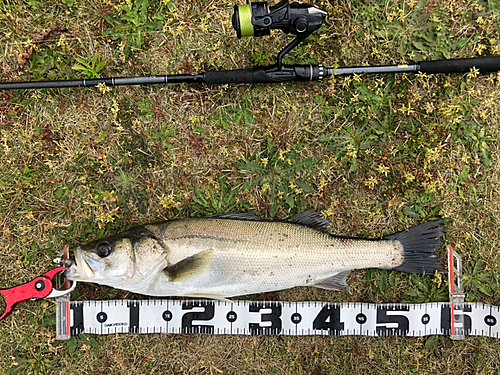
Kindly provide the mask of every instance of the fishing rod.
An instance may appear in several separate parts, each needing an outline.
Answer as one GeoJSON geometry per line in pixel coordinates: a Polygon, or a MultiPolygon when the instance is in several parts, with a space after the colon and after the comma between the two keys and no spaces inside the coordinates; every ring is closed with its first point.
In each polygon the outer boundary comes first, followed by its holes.
{"type": "Polygon", "coordinates": [[[274,6],[269,6],[267,2],[258,2],[245,5],[235,5],[232,23],[238,38],[254,36],[259,37],[270,35],[271,30],[276,29],[296,36],[277,56],[277,63],[273,65],[242,69],[219,71],[208,71],[201,73],[151,76],[122,77],[70,80],[8,82],[0,83],[0,90],[56,88],[83,87],[92,87],[102,84],[109,86],[165,84],[196,83],[212,84],[267,83],[279,83],[293,81],[319,81],[332,76],[341,76],[359,74],[415,73],[420,72],[429,74],[452,73],[465,73],[474,68],[483,74],[490,72],[500,71],[500,56],[458,59],[423,61],[407,65],[362,66],[335,68],[326,68],[322,64],[312,65],[284,65],[282,61],[284,56],[301,43],[310,35],[321,27],[326,17],[326,12],[312,5],[295,3],[290,4],[288,0],[284,0],[274,6]]]}

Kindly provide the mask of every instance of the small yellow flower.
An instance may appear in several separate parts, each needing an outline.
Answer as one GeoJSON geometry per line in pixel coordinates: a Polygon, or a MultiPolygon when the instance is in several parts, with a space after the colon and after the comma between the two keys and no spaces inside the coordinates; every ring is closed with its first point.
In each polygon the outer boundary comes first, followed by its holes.
{"type": "Polygon", "coordinates": [[[424,106],[424,108],[427,114],[432,114],[430,113],[434,112],[435,108],[433,104],[431,103],[433,102],[427,102],[424,106]]]}
{"type": "Polygon", "coordinates": [[[440,274],[437,270],[434,275],[434,277],[433,282],[437,284],[438,284],[438,289],[441,286],[443,281],[442,274],[440,274]]]}
{"type": "Polygon", "coordinates": [[[356,158],[357,156],[357,151],[352,144],[349,144],[347,147],[347,151],[346,155],[349,157],[356,158]]]}
{"type": "Polygon", "coordinates": [[[486,46],[482,44],[478,44],[475,50],[475,51],[478,55],[482,55],[483,52],[486,48],[486,46]]]}
{"type": "Polygon", "coordinates": [[[439,156],[439,152],[438,148],[433,148],[435,149],[427,149],[426,151],[425,160],[425,164],[427,165],[435,161],[436,161],[439,156]]]}
{"type": "Polygon", "coordinates": [[[377,171],[380,173],[385,175],[386,176],[387,176],[389,171],[390,171],[389,167],[388,167],[384,165],[381,165],[377,167],[377,171]]]}
{"type": "Polygon", "coordinates": [[[364,185],[367,186],[372,189],[378,184],[378,180],[377,177],[373,176],[364,181],[364,185]]]}
{"type": "Polygon", "coordinates": [[[66,41],[67,39],[65,35],[63,34],[61,34],[61,35],[58,42],[57,41],[57,45],[63,49],[63,51],[66,51],[67,46],[66,41]]]}
{"type": "Polygon", "coordinates": [[[109,192],[107,191],[102,191],[101,194],[102,200],[105,202],[117,202],[119,199],[120,198],[116,195],[114,195],[114,191],[109,192]]]}
{"type": "Polygon", "coordinates": [[[107,84],[103,83],[99,83],[97,86],[97,88],[101,94],[104,94],[111,91],[111,88],[105,85],[107,84]]]}
{"type": "Polygon", "coordinates": [[[405,178],[405,182],[408,183],[409,183],[415,180],[415,176],[411,173],[409,172],[405,172],[403,176],[405,178]]]}
{"type": "Polygon", "coordinates": [[[478,76],[480,72],[476,67],[473,67],[467,75],[467,79],[469,80],[478,76]]]}
{"type": "Polygon", "coordinates": [[[398,110],[401,112],[406,114],[409,115],[415,112],[411,106],[411,105],[409,102],[407,107],[403,104],[398,110]]]}
{"type": "Polygon", "coordinates": [[[348,88],[352,80],[352,78],[348,76],[344,79],[343,86],[343,88],[348,88]]]}
{"type": "Polygon", "coordinates": [[[175,204],[175,199],[173,195],[170,194],[165,196],[160,200],[160,204],[161,204],[163,208],[167,209],[175,204]]]}
{"type": "Polygon", "coordinates": [[[111,111],[113,115],[113,116],[116,120],[119,110],[119,106],[118,102],[114,99],[113,100],[111,111]]]}

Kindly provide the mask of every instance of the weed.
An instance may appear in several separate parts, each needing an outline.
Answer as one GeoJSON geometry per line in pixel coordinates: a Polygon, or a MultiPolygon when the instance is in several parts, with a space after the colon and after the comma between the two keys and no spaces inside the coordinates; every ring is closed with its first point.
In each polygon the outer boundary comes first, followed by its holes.
{"type": "Polygon", "coordinates": [[[403,213],[407,216],[413,219],[417,219],[423,222],[435,220],[439,217],[439,213],[443,206],[443,203],[436,203],[435,195],[428,193],[423,193],[419,198],[417,202],[410,206],[403,207],[403,213]]]}
{"type": "Polygon", "coordinates": [[[149,100],[145,100],[143,101],[139,101],[137,104],[141,114],[147,117],[151,117],[153,115],[152,106],[152,102],[149,100]]]}
{"type": "Polygon", "coordinates": [[[442,283],[437,283],[433,281],[430,281],[422,276],[418,275],[410,275],[410,281],[411,287],[407,293],[409,298],[407,302],[416,303],[441,302],[449,301],[448,288],[448,284],[441,282],[442,283]]]}
{"type": "Polygon", "coordinates": [[[72,75],[68,57],[64,51],[60,50],[55,50],[42,46],[39,51],[33,54],[31,58],[29,71],[30,73],[30,77],[25,79],[38,80],[46,80],[67,79],[71,77],[72,75]]]}
{"type": "Polygon", "coordinates": [[[100,61],[101,57],[97,54],[89,60],[82,59],[77,57],[76,59],[81,65],[76,65],[72,67],[73,70],[80,71],[85,79],[101,78],[99,73],[104,69],[106,65],[106,61],[100,61]]]}
{"type": "Polygon", "coordinates": [[[491,271],[487,271],[484,269],[485,261],[479,260],[466,269],[471,271],[464,273],[463,278],[463,287],[467,294],[467,300],[473,302],[479,302],[484,295],[491,296],[500,289],[497,279],[491,271]]]}
{"type": "Polygon", "coordinates": [[[57,371],[58,369],[57,363],[58,363],[61,357],[53,354],[50,345],[42,344],[30,348],[29,352],[22,353],[15,351],[13,358],[13,365],[10,369],[9,374],[23,374],[27,373],[38,374],[45,374],[51,371],[57,371]]]}
{"type": "Polygon", "coordinates": [[[469,141],[472,150],[478,150],[481,160],[485,166],[490,167],[492,166],[492,162],[491,157],[489,143],[497,141],[496,139],[490,136],[486,135],[486,131],[485,127],[481,126],[474,122],[472,122],[464,131],[464,138],[469,141]]]}
{"type": "Polygon", "coordinates": [[[194,188],[193,200],[198,206],[195,211],[203,215],[216,214],[234,212],[249,208],[248,206],[244,208],[237,201],[236,196],[239,192],[239,188],[231,188],[227,183],[227,177],[223,175],[220,175],[217,182],[217,187],[211,187],[204,191],[198,188],[194,188]]]}
{"type": "Polygon", "coordinates": [[[248,190],[256,188],[263,194],[267,196],[269,217],[274,217],[280,207],[284,208],[286,212],[295,208],[295,197],[314,192],[314,188],[306,181],[309,176],[309,168],[317,162],[318,158],[311,157],[303,159],[300,154],[300,147],[290,150],[280,150],[268,139],[266,148],[255,151],[252,156],[236,166],[237,169],[250,176],[248,180],[241,189],[248,190]]]}
{"type": "MultiPolygon", "coordinates": [[[[162,15],[162,7],[158,8],[151,18],[148,13],[149,5],[149,0],[135,0],[120,6],[122,14],[118,20],[109,15],[105,16],[106,21],[113,27],[106,30],[104,34],[112,36],[113,40],[121,40],[120,48],[123,53],[125,58],[128,58],[131,52],[136,51],[140,51],[145,42],[145,35],[150,32],[155,31],[161,28],[164,18],[162,15]]],[[[172,9],[172,1],[165,2],[168,9],[172,9]]]]}

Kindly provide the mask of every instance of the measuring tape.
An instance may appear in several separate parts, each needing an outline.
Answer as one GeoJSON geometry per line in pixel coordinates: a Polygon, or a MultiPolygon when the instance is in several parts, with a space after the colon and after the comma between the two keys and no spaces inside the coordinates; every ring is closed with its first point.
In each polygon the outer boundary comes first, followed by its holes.
{"type": "Polygon", "coordinates": [[[123,333],[147,334],[156,333],[187,334],[199,333],[223,335],[290,335],[294,336],[315,335],[347,336],[354,335],[379,336],[408,336],[447,335],[454,339],[462,339],[470,335],[493,337],[498,338],[500,333],[500,307],[477,303],[465,303],[461,285],[461,258],[449,247],[449,273],[451,302],[416,304],[379,304],[357,303],[223,301],[211,300],[175,300],[163,299],[145,300],[79,301],[59,300],[57,306],[57,339],[68,339],[73,335],[85,333],[99,335],[123,333]]]}
{"type": "Polygon", "coordinates": [[[59,339],[81,333],[100,335],[123,333],[149,334],[154,333],[189,334],[193,333],[251,335],[325,335],[342,336],[355,335],[378,336],[416,336],[439,335],[460,336],[475,335],[499,338],[500,307],[483,304],[466,304],[459,306],[448,303],[406,304],[375,304],[357,303],[335,304],[319,302],[268,302],[236,301],[232,302],[199,300],[182,301],[174,300],[115,300],[104,301],[70,302],[68,312],[63,315],[57,327],[57,335],[59,339]],[[463,323],[456,323],[458,317],[462,318],[463,323]]]}

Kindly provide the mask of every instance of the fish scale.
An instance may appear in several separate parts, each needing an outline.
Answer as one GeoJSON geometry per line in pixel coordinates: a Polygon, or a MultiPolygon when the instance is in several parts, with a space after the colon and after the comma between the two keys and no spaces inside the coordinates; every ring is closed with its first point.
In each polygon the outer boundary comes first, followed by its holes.
{"type": "Polygon", "coordinates": [[[313,211],[308,211],[283,221],[260,220],[255,215],[241,214],[231,214],[213,217],[182,219],[136,227],[123,233],[82,246],[77,252],[77,264],[69,270],[67,275],[70,280],[94,282],[153,296],[184,296],[222,298],[285,289],[297,286],[313,286],[327,289],[338,290],[347,287],[345,279],[351,270],[367,268],[395,269],[407,272],[419,272],[432,273],[440,268],[440,262],[434,253],[442,245],[444,232],[440,221],[425,223],[381,240],[371,240],[333,236],[324,227],[329,224],[321,215],[313,211]],[[95,250],[109,245],[109,253],[102,257],[95,250]],[[87,267],[85,263],[94,265],[95,272],[83,272],[87,267]]]}

